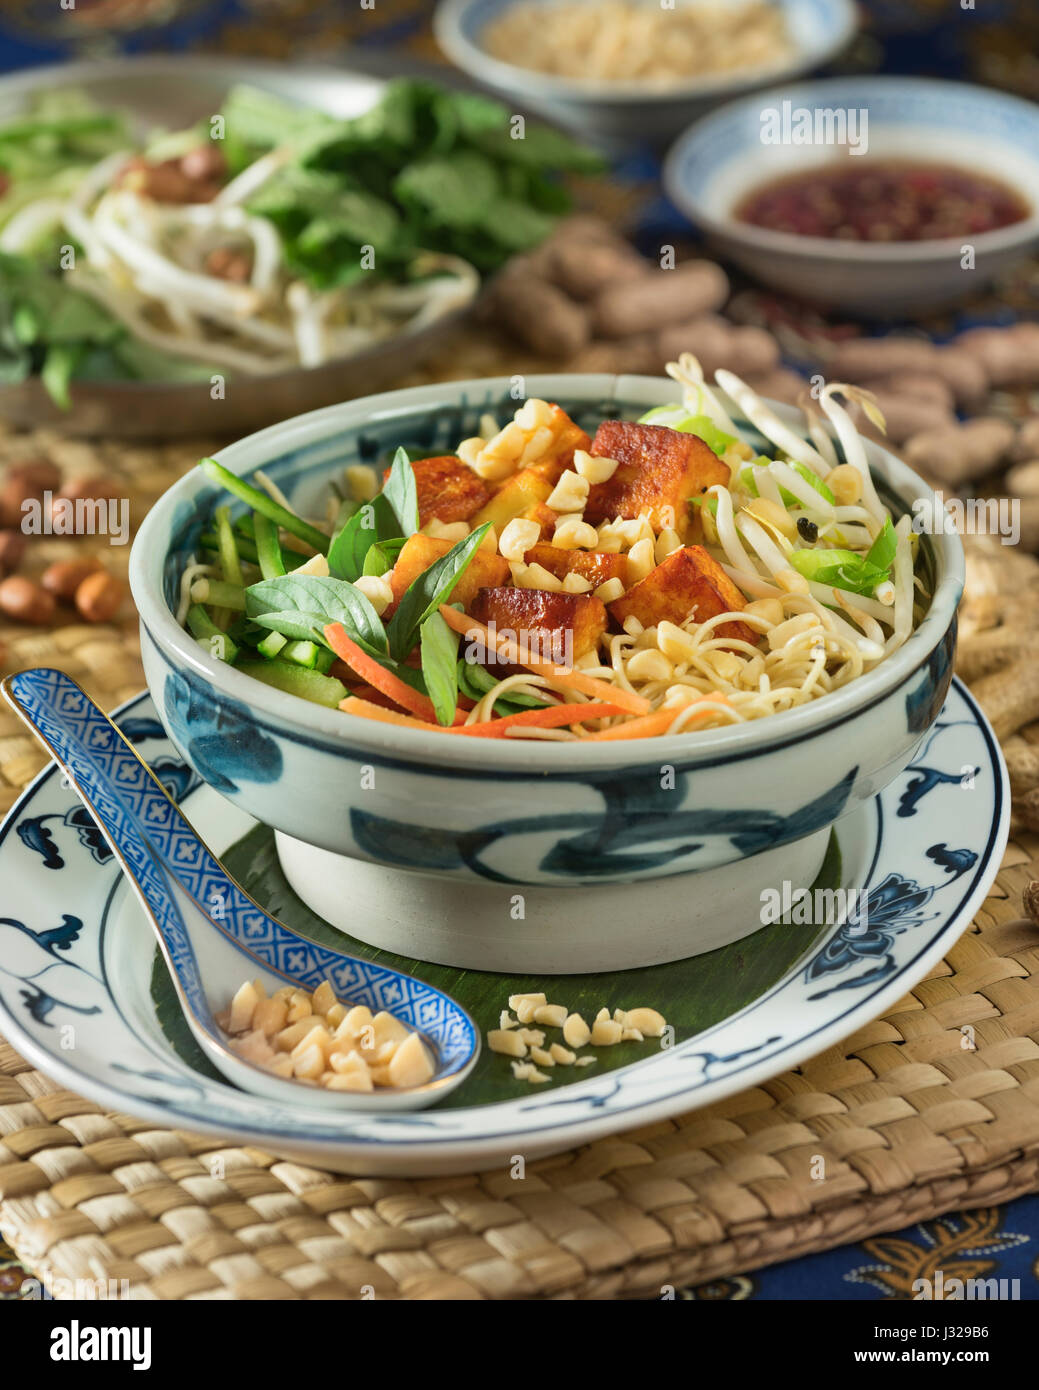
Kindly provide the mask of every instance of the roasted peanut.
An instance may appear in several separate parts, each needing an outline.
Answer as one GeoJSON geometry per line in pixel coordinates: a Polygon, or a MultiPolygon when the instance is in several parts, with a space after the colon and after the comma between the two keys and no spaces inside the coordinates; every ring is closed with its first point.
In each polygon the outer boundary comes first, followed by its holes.
{"type": "Polygon", "coordinates": [[[59,468],[51,460],[44,458],[36,458],[13,464],[6,470],[6,480],[16,480],[23,486],[26,496],[41,496],[46,491],[52,491],[60,487],[61,475],[59,468]]]}
{"type": "Polygon", "coordinates": [[[38,584],[23,576],[12,575],[0,581],[0,612],[13,621],[34,625],[41,625],[51,620],[56,607],[54,598],[38,584]]]}
{"type": "Polygon", "coordinates": [[[84,619],[89,622],[105,622],[110,620],[120,607],[123,597],[123,586],[119,580],[102,570],[97,570],[82,579],[75,591],[74,598],[76,607],[84,619]]]}
{"type": "Polygon", "coordinates": [[[116,479],[108,475],[97,475],[81,475],[67,480],[61,487],[56,497],[74,500],[87,499],[115,499],[123,493],[123,485],[116,479]]]}
{"type": "Polygon", "coordinates": [[[549,277],[571,297],[578,300],[586,300],[595,296],[606,286],[632,280],[642,275],[647,265],[634,249],[619,238],[612,242],[604,241],[586,245],[575,241],[564,242],[554,247],[549,266],[549,277]]]}
{"type": "Polygon", "coordinates": [[[18,567],[24,555],[27,544],[27,540],[24,534],[15,530],[2,530],[0,534],[0,577],[14,572],[18,567]]]}
{"type": "Polygon", "coordinates": [[[697,260],[681,264],[672,270],[648,270],[644,275],[626,282],[609,286],[599,293],[593,304],[593,320],[596,331],[609,338],[624,337],[635,333],[657,329],[717,310],[728,297],[729,283],[724,271],[712,262],[697,260]]]}
{"type": "Polygon", "coordinates": [[[82,581],[102,568],[97,560],[85,560],[61,561],[51,564],[43,573],[40,582],[45,589],[56,598],[72,601],[82,581]]]}
{"type": "Polygon", "coordinates": [[[564,358],[574,355],[589,342],[590,328],[587,312],[555,286],[544,280],[522,276],[511,269],[501,276],[490,291],[489,300],[494,318],[514,334],[526,345],[550,356],[564,358]]]}

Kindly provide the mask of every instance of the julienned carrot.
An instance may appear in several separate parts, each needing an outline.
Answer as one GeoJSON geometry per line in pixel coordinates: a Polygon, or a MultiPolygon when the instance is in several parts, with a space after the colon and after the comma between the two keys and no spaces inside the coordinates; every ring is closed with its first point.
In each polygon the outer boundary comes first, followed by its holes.
{"type": "MultiPolygon", "coordinates": [[[[673,705],[655,711],[647,715],[612,726],[608,729],[586,735],[586,740],[609,741],[646,738],[664,734],[681,712],[682,707],[673,705]]],[[[716,692],[702,698],[726,704],[724,694],[716,692]]],[[[710,712],[703,711],[695,718],[707,718],[710,712]]]]}
{"type": "Polygon", "coordinates": [[[418,729],[428,732],[432,731],[449,732],[443,726],[395,711],[354,696],[350,696],[340,702],[339,707],[343,711],[366,718],[400,727],[418,729]]]}
{"type": "Polygon", "coordinates": [[[606,718],[622,712],[616,704],[586,703],[553,706],[525,711],[493,720],[466,726],[460,725],[449,727],[434,725],[355,696],[351,696],[340,702],[339,708],[348,713],[397,726],[437,731],[447,734],[495,738],[504,738],[509,726],[553,728],[590,719],[606,718]]]}
{"type": "MultiPolygon", "coordinates": [[[[431,723],[437,723],[434,707],[429,698],[412,688],[370,656],[348,635],[341,624],[329,624],[324,629],[325,638],[338,657],[373,688],[419,718],[431,723]]],[[[463,713],[456,712],[456,723],[465,718],[463,713]]]]}
{"type": "Polygon", "coordinates": [[[643,697],[572,669],[530,659],[529,655],[496,633],[492,633],[485,625],[447,605],[442,605],[438,611],[453,630],[463,635],[475,634],[487,648],[495,650],[513,664],[521,665],[541,676],[558,679],[563,683],[597,700],[618,706],[625,713],[644,715],[650,711],[650,702],[643,697]]]}
{"type": "Polygon", "coordinates": [[[488,721],[457,726],[447,731],[453,734],[482,737],[504,738],[509,728],[516,727],[555,728],[588,720],[604,718],[624,713],[616,703],[587,703],[564,704],[536,709],[527,710],[488,721]]]}

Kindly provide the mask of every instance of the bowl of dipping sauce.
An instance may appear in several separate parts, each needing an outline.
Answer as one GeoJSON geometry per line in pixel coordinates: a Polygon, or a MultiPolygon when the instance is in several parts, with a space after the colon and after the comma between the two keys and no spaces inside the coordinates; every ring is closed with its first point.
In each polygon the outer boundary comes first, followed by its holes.
{"type": "Polygon", "coordinates": [[[664,168],[667,193],[724,255],[766,285],[826,307],[875,318],[886,318],[953,303],[1009,269],[1039,243],[1039,106],[976,86],[938,81],[883,77],[833,80],[770,90],[732,104],[696,123],[673,145],[664,168]]]}
{"type": "Polygon", "coordinates": [[[585,138],[613,145],[669,141],[693,119],[734,96],[763,85],[812,71],[846,46],[858,27],[853,0],[676,0],[665,6],[658,0],[440,0],[434,19],[436,38],[449,58],[477,81],[516,101],[519,110],[534,109],[585,138]]]}

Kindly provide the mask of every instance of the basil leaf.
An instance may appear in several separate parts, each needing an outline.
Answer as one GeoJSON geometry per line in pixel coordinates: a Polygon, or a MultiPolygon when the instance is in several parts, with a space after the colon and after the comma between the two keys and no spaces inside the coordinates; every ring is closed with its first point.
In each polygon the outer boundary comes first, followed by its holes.
{"type": "Polygon", "coordinates": [[[407,449],[398,448],[394,456],[389,475],[380,495],[392,510],[399,523],[399,528],[392,534],[406,538],[419,530],[419,516],[416,480],[407,449]]]}
{"type": "Polygon", "coordinates": [[[287,575],[274,579],[261,581],[248,587],[245,592],[247,615],[258,623],[290,636],[303,637],[301,632],[286,633],[284,626],[264,621],[265,617],[277,617],[279,622],[288,621],[287,615],[296,614],[301,625],[304,620],[310,629],[302,640],[313,640],[327,647],[322,628],[329,623],[341,623],[351,637],[371,655],[382,658],[387,650],[387,636],[380,619],[366,596],[352,584],[332,577],[307,575],[287,575]]]}
{"type": "Polygon", "coordinates": [[[401,549],[406,542],[405,538],[395,538],[391,540],[377,542],[371,546],[365,557],[362,574],[372,576],[380,576],[391,570],[401,549]]]}
{"type": "Polygon", "coordinates": [[[402,660],[412,649],[422,623],[443,603],[447,602],[457,582],[467,568],[488,530],[490,523],[486,523],[461,541],[415,579],[403,596],[387,628],[390,654],[397,660],[402,660]]]}
{"type": "Polygon", "coordinates": [[[332,541],[328,551],[327,558],[331,575],[338,580],[352,581],[361,576],[368,551],[378,538],[377,516],[372,502],[363,505],[348,518],[332,541]]]}
{"type": "Polygon", "coordinates": [[[439,612],[433,612],[420,626],[421,657],[422,673],[439,724],[446,726],[452,725],[456,713],[458,692],[457,677],[457,661],[458,635],[447,624],[439,612]]]}

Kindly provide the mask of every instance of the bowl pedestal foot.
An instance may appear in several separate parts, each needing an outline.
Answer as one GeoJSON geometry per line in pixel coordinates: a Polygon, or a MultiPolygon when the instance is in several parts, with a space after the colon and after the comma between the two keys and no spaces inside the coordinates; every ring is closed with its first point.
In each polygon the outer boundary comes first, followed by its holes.
{"type": "Polygon", "coordinates": [[[277,850],[283,871],[300,900],[330,925],[365,943],[411,958],[460,968],[514,974],[563,974],[625,970],[677,960],[707,952],[748,936],[762,927],[764,892],[810,887],[822,863],[830,833],[828,827],[793,843],[711,869],[631,882],[568,886],[525,885],[421,875],[339,855],[276,832],[277,850]]]}

